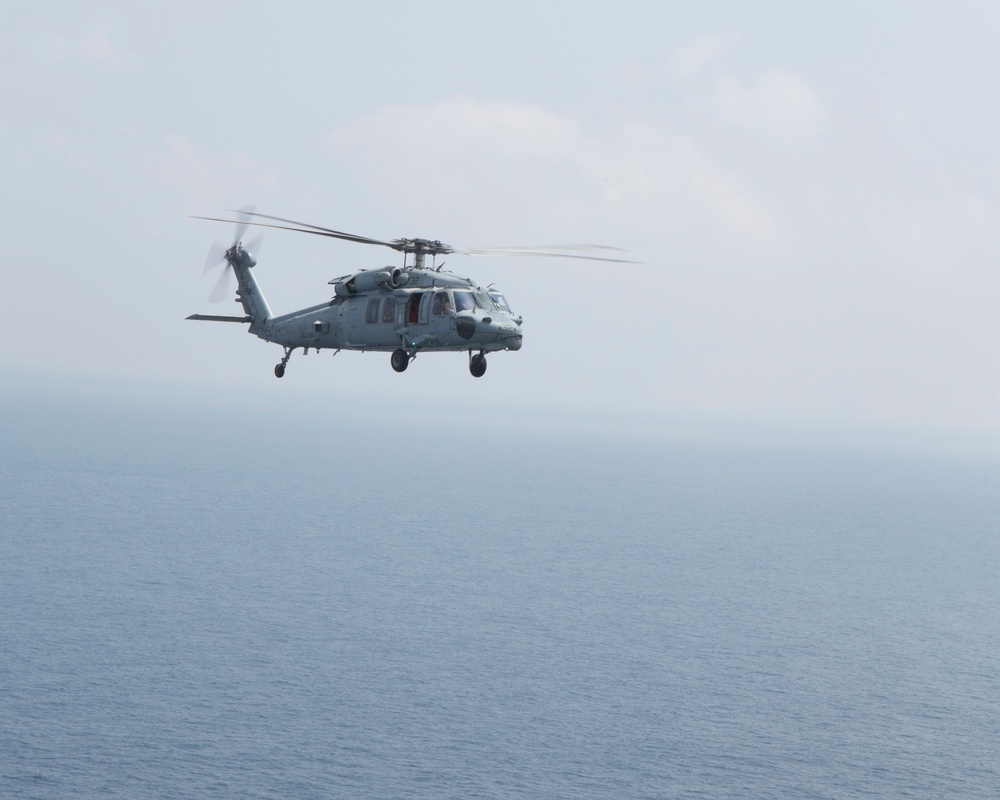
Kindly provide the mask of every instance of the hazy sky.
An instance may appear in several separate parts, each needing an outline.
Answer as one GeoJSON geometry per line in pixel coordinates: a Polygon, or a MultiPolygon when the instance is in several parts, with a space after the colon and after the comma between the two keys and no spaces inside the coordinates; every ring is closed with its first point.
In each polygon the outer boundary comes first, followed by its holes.
{"type": "MultiPolygon", "coordinates": [[[[8,4],[0,31],[0,177],[3,211],[1,383],[8,385],[42,376],[50,390],[98,382],[147,384],[167,393],[191,392],[349,419],[377,408],[398,409],[393,424],[409,409],[465,409],[478,421],[530,419],[560,425],[578,417],[676,434],[688,425],[929,433],[955,431],[983,441],[1000,442],[1000,130],[994,85],[1000,72],[1000,7],[995,3],[803,3],[463,2],[412,3],[33,2],[8,4]],[[253,203],[262,211],[378,238],[421,236],[472,246],[594,242],[626,247],[642,266],[451,256],[446,268],[501,287],[526,322],[523,351],[493,355],[485,378],[471,379],[464,355],[426,354],[397,376],[386,354],[295,355],[282,382],[271,374],[282,350],[247,335],[242,326],[186,322],[191,312],[234,313],[235,306],[207,303],[213,282],[201,272],[211,242],[228,239],[229,228],[189,218],[253,203]]],[[[330,297],[329,279],[353,269],[396,263],[392,251],[268,231],[255,276],[278,314],[330,297]]]]}

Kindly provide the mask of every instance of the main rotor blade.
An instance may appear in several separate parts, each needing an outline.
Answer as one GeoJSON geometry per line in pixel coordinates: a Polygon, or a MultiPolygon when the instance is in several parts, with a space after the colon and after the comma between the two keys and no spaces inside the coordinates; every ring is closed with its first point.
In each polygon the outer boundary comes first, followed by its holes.
{"type": "MultiPolygon", "coordinates": [[[[249,220],[248,215],[253,212],[246,210],[254,207],[250,206],[233,213],[240,214],[240,219],[232,219],[191,215],[191,218],[234,224],[234,232],[233,245],[242,241],[244,236],[249,225],[257,225],[260,223],[255,223],[249,220]]],[[[216,248],[222,247],[222,254],[218,256],[218,260],[224,258],[226,247],[215,242],[209,256],[210,260],[213,256],[216,248]]]]}
{"type": "Polygon", "coordinates": [[[198,219],[231,223],[241,226],[238,231],[244,231],[247,225],[305,233],[360,243],[387,247],[400,252],[430,255],[443,255],[454,253],[468,255],[521,256],[550,257],[620,263],[640,263],[633,260],[597,254],[611,251],[622,252],[621,248],[589,244],[580,244],[477,248],[473,247],[453,247],[437,240],[415,239],[397,239],[390,241],[380,240],[252,211],[252,205],[238,211],[241,219],[235,220],[215,217],[193,216],[198,219]],[[272,221],[268,222],[250,221],[249,216],[272,221]]]}
{"type": "Polygon", "coordinates": [[[453,248],[453,252],[465,255],[497,255],[545,257],[576,259],[629,264],[640,263],[633,260],[596,255],[586,255],[584,251],[608,251],[625,252],[620,248],[601,245],[581,244],[576,245],[474,248],[453,248]],[[575,250],[584,252],[563,252],[568,250],[575,250]]]}
{"type": "MultiPolygon", "coordinates": [[[[333,231],[328,231],[308,228],[249,221],[247,225],[305,233],[367,244],[372,244],[384,246],[399,250],[399,246],[390,242],[385,242],[333,231]]],[[[198,219],[231,223],[236,221],[229,219],[198,216],[192,216],[198,219]]]]}
{"type": "Polygon", "coordinates": [[[249,217],[254,214],[256,206],[251,205],[247,205],[235,211],[238,220],[236,224],[237,226],[234,231],[234,243],[242,242],[247,226],[250,222],[249,217]]]}
{"type": "MultiPolygon", "coordinates": [[[[399,249],[396,243],[371,238],[339,231],[320,226],[250,211],[249,216],[257,217],[298,227],[295,228],[284,228],[290,230],[297,230],[301,232],[314,233],[361,243],[385,246],[395,249],[399,249]]],[[[250,224],[263,224],[250,222],[250,224]]]]}

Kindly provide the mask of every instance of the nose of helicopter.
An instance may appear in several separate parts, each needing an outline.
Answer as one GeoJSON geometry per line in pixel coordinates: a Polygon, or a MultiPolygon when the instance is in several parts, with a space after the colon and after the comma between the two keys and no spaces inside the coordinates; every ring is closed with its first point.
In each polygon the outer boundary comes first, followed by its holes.
{"type": "MultiPolygon", "coordinates": [[[[476,341],[500,343],[507,350],[519,350],[522,344],[521,319],[503,315],[483,316],[477,321],[474,328],[476,341]]],[[[463,338],[471,338],[467,336],[463,338]]]]}
{"type": "Polygon", "coordinates": [[[503,342],[507,350],[516,351],[521,349],[523,341],[521,326],[521,319],[508,317],[501,325],[500,338],[503,342]]]}

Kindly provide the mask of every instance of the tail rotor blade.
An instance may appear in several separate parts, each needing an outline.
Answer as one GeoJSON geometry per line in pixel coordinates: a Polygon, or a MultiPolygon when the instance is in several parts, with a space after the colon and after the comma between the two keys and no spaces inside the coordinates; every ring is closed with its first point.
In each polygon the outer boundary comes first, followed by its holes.
{"type": "MultiPolygon", "coordinates": [[[[210,302],[215,303],[219,302],[232,294],[235,275],[232,267],[227,260],[228,247],[218,242],[214,242],[210,248],[205,261],[204,271],[205,275],[222,265],[222,270],[208,298],[210,302]]],[[[233,245],[241,243],[256,207],[252,205],[247,205],[237,211],[235,223],[233,245]]],[[[259,252],[263,236],[259,235],[246,249],[253,255],[259,252]]]]}
{"type": "Polygon", "coordinates": [[[244,249],[248,251],[255,260],[259,260],[259,255],[264,235],[261,233],[252,240],[248,242],[244,249]]]}
{"type": "Polygon", "coordinates": [[[216,303],[220,302],[226,298],[226,296],[232,294],[231,284],[235,276],[231,267],[227,264],[223,270],[216,284],[208,298],[209,302],[216,303]]]}
{"type": "Polygon", "coordinates": [[[226,250],[225,246],[218,242],[214,242],[210,248],[206,258],[203,273],[206,274],[214,268],[218,267],[220,263],[224,263],[226,250]]]}
{"type": "Polygon", "coordinates": [[[234,233],[234,243],[241,242],[250,222],[251,216],[256,212],[256,206],[252,205],[247,205],[237,210],[237,221],[234,233]]]}

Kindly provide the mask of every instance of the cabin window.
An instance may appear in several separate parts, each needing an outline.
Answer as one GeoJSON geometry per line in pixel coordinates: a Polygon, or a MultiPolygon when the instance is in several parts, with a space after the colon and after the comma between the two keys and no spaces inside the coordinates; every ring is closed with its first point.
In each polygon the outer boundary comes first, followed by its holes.
{"type": "Polygon", "coordinates": [[[457,312],[469,312],[473,311],[477,308],[482,308],[482,306],[472,291],[455,291],[455,307],[457,312]]]}
{"type": "Polygon", "coordinates": [[[390,297],[383,300],[381,321],[384,323],[394,323],[397,303],[395,298],[390,297]]]}
{"type": "Polygon", "coordinates": [[[423,294],[418,292],[410,296],[407,315],[408,322],[411,324],[417,324],[419,321],[419,314],[420,304],[423,294]]]}
{"type": "Polygon", "coordinates": [[[452,309],[450,298],[447,291],[441,291],[435,295],[433,303],[433,314],[439,316],[448,315],[452,309]]]}
{"type": "Polygon", "coordinates": [[[378,311],[380,300],[377,298],[371,298],[368,302],[366,310],[366,323],[376,323],[378,319],[378,311]]]}

